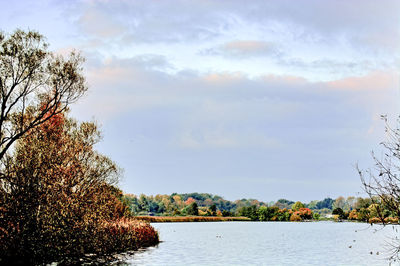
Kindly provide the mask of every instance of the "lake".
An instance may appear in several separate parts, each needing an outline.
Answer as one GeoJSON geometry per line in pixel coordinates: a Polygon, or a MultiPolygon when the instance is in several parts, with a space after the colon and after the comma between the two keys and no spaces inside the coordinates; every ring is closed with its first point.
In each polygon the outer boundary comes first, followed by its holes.
{"type": "Polygon", "coordinates": [[[159,231],[161,242],[158,246],[139,251],[127,259],[126,263],[132,265],[388,265],[387,257],[390,255],[388,241],[394,237],[397,226],[388,226],[384,227],[377,225],[370,226],[369,224],[344,222],[342,223],[328,222],[214,222],[200,223],[157,223],[152,225],[159,231]]]}

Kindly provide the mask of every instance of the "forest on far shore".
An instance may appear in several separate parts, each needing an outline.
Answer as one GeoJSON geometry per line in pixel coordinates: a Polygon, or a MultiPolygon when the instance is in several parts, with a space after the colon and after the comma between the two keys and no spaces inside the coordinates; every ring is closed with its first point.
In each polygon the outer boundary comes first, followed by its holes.
{"type": "Polygon", "coordinates": [[[264,202],[253,199],[243,199],[232,201],[227,200],[220,196],[207,193],[186,193],[182,194],[174,193],[170,195],[157,195],[153,196],[125,194],[122,199],[134,215],[139,216],[186,216],[190,215],[205,216],[221,216],[225,217],[242,216],[247,217],[253,220],[270,221],[283,221],[312,219],[317,220],[328,217],[340,220],[354,220],[366,222],[377,222],[384,221],[392,223],[397,221],[397,214],[383,208],[378,199],[370,198],[355,197],[351,196],[346,198],[341,196],[335,199],[328,197],[322,200],[316,200],[306,203],[284,199],[280,199],[275,202],[264,202]]]}

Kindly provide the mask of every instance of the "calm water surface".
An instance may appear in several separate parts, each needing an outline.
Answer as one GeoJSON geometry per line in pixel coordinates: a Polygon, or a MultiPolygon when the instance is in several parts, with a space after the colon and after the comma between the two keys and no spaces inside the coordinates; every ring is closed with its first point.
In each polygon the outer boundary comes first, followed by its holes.
{"type": "Polygon", "coordinates": [[[371,226],[359,223],[307,222],[302,223],[276,222],[212,222],[207,223],[156,223],[152,225],[159,231],[161,242],[158,246],[137,252],[125,262],[131,265],[388,265],[389,247],[387,243],[394,236],[396,227],[390,226],[383,228],[377,225],[371,226]]]}

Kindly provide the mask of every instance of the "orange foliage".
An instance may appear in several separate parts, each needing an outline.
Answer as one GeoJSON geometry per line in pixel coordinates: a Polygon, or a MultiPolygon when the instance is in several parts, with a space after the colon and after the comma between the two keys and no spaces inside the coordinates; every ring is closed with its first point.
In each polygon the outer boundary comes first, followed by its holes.
{"type": "Polygon", "coordinates": [[[39,262],[52,262],[62,258],[77,259],[89,253],[101,256],[113,252],[137,248],[139,244],[158,243],[158,236],[150,225],[145,225],[125,219],[129,214],[129,208],[121,201],[122,193],[112,185],[118,174],[118,169],[110,159],[92,149],[100,136],[94,123],[78,123],[70,119],[66,119],[64,114],[57,114],[38,127],[30,131],[15,147],[15,159],[8,161],[8,167],[14,170],[5,177],[14,182],[8,194],[1,199],[3,207],[0,213],[0,257],[22,257],[39,262]]]}
{"type": "Polygon", "coordinates": [[[375,223],[382,223],[382,219],[381,219],[377,217],[374,217],[369,219],[369,223],[372,223],[370,224],[375,223]]]}
{"type": "Polygon", "coordinates": [[[311,209],[307,208],[300,208],[298,212],[301,218],[304,219],[312,219],[312,213],[311,209]]]}
{"type": "Polygon", "coordinates": [[[348,218],[350,220],[356,220],[358,219],[358,215],[357,210],[353,209],[354,210],[350,211],[348,218]]]}
{"type": "Polygon", "coordinates": [[[197,201],[191,197],[190,197],[185,201],[185,205],[189,205],[197,201]]]}
{"type": "Polygon", "coordinates": [[[300,217],[300,213],[299,211],[295,211],[295,213],[294,211],[290,217],[290,221],[300,221],[303,219],[300,217]]]}
{"type": "Polygon", "coordinates": [[[399,223],[399,219],[396,217],[387,217],[384,219],[385,223],[392,224],[397,224],[399,223]]]}

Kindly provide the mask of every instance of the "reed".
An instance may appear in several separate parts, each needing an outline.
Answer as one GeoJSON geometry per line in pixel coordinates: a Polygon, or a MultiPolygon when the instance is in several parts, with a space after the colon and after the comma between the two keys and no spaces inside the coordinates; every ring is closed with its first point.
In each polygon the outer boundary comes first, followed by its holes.
{"type": "Polygon", "coordinates": [[[123,218],[115,221],[103,222],[100,227],[99,234],[102,235],[98,238],[100,241],[97,245],[98,253],[108,253],[121,252],[129,250],[136,250],[142,247],[146,247],[158,244],[159,240],[158,233],[148,222],[138,220],[130,218],[123,218]]]}

